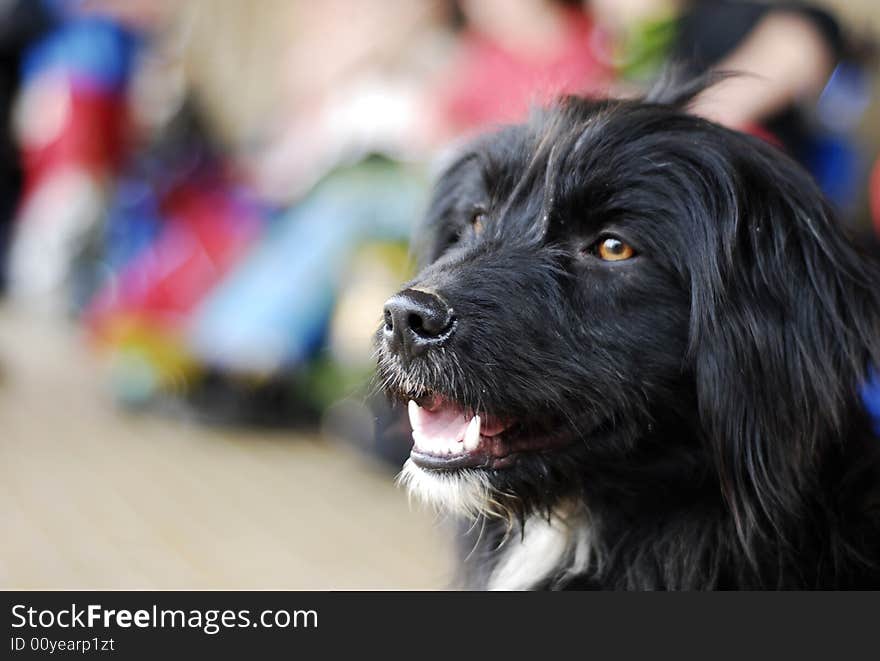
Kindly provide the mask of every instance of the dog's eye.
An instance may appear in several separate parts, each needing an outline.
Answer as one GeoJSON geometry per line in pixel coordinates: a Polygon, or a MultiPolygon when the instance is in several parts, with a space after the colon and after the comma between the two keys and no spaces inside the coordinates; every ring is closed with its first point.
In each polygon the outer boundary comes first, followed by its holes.
{"type": "Polygon", "coordinates": [[[606,237],[597,243],[595,249],[596,254],[604,261],[622,261],[632,258],[635,254],[635,250],[628,244],[614,237],[606,237]]]}

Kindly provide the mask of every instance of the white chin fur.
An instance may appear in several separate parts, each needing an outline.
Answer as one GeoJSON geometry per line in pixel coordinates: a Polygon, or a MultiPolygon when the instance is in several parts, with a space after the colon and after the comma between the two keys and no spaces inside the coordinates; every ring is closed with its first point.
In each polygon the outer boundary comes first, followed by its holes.
{"type": "Polygon", "coordinates": [[[417,499],[440,512],[476,518],[482,514],[492,514],[491,509],[490,485],[487,477],[483,472],[474,470],[463,470],[451,472],[423,470],[408,458],[398,478],[398,483],[404,486],[417,499]]]}

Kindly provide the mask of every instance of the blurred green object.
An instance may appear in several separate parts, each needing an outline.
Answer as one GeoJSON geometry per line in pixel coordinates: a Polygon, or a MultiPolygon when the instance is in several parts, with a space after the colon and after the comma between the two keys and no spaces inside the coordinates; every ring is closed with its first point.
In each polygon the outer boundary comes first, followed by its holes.
{"type": "Polygon", "coordinates": [[[620,76],[629,81],[637,83],[645,83],[654,79],[666,61],[677,36],[678,17],[674,14],[640,22],[632,26],[625,37],[615,48],[614,63],[620,76]]]}

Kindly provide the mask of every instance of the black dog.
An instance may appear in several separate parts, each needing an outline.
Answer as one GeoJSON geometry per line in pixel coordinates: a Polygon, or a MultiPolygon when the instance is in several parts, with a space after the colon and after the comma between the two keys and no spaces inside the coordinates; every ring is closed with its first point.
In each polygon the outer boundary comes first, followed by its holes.
{"type": "Polygon", "coordinates": [[[467,586],[498,588],[863,588],[880,586],[880,446],[858,396],[869,365],[880,364],[880,280],[875,265],[849,242],[810,176],[774,147],[680,111],[695,89],[651,95],[642,102],[569,98],[529,122],[476,140],[438,182],[429,218],[426,268],[385,306],[385,326],[379,330],[379,374],[385,388],[409,408],[415,443],[402,478],[422,498],[472,518],[461,562],[467,586]]]}

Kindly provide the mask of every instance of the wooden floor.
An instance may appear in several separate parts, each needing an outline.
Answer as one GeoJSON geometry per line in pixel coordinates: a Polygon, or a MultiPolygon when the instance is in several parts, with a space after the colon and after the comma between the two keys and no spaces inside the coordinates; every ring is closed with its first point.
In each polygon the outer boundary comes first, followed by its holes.
{"type": "Polygon", "coordinates": [[[92,357],[83,349],[72,328],[29,318],[0,307],[0,588],[282,588],[287,589],[436,588],[448,585],[449,543],[428,513],[410,508],[404,493],[393,485],[392,476],[341,445],[287,432],[223,432],[162,418],[121,413],[110,404],[92,357]]]}

